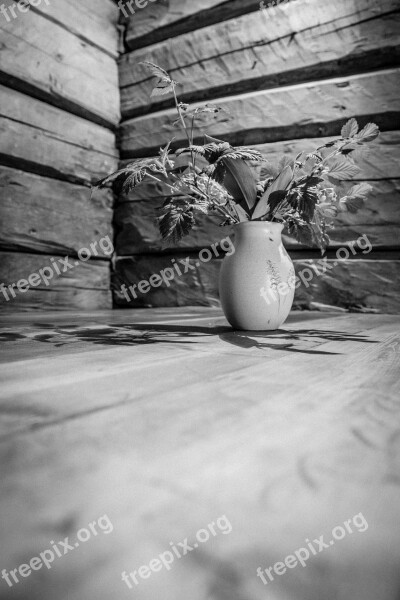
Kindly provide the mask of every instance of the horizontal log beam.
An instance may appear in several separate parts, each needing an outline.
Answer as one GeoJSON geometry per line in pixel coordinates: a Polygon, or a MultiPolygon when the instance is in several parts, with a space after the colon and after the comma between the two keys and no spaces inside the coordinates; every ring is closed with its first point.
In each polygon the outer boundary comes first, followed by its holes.
{"type": "Polygon", "coordinates": [[[0,53],[0,83],[5,84],[72,113],[112,129],[118,124],[120,118],[117,65],[114,58],[94,47],[85,43],[74,34],[37,12],[30,11],[21,18],[8,20],[1,18],[0,23],[2,42],[0,53]]]}
{"type": "Polygon", "coordinates": [[[147,48],[126,54],[120,60],[121,103],[123,120],[174,105],[171,95],[149,98],[155,80],[139,62],[146,60],[162,65],[180,85],[178,89],[181,100],[187,102],[209,100],[218,97],[332,77],[350,75],[400,63],[400,11],[396,0],[386,0],[378,6],[371,0],[362,0],[357,7],[345,0],[323,5],[317,0],[298,0],[266,10],[254,12],[235,20],[223,22],[147,48]]]}
{"type": "Polygon", "coordinates": [[[43,2],[35,8],[32,4],[30,10],[38,13],[43,17],[63,28],[83,41],[105,52],[114,58],[118,58],[118,35],[117,26],[119,15],[118,7],[110,0],[103,1],[93,0],[86,0],[83,2],[80,0],[59,0],[56,2],[43,2]]]}
{"type": "MultiPolygon", "coordinates": [[[[138,11],[128,21],[125,42],[128,48],[133,49],[148,46],[162,40],[170,38],[195,29],[237,17],[252,10],[259,10],[259,0],[228,0],[196,0],[158,0],[153,4],[148,4],[144,10],[138,11]]],[[[273,0],[266,0],[266,5],[273,0]]]]}
{"type": "Polygon", "coordinates": [[[90,190],[86,187],[43,177],[18,170],[0,166],[0,249],[7,250],[64,255],[76,255],[81,248],[90,248],[90,243],[96,243],[97,257],[110,258],[108,247],[104,245],[107,255],[97,243],[107,235],[112,241],[113,196],[110,190],[100,190],[91,197],[90,190]]]}
{"type": "MultiPolygon", "coordinates": [[[[33,310],[49,309],[56,310],[69,310],[74,309],[91,310],[107,308],[111,308],[110,275],[110,261],[95,261],[81,262],[72,268],[63,273],[64,266],[59,264],[61,275],[54,274],[46,286],[44,279],[40,279],[39,284],[26,289],[25,284],[20,280],[27,280],[34,274],[39,275],[39,271],[45,267],[53,267],[52,256],[24,253],[0,252],[0,283],[6,285],[0,291],[0,311],[33,310]],[[20,291],[17,287],[13,287],[15,298],[7,286],[19,283],[24,292],[20,291]]],[[[37,279],[32,279],[33,283],[37,284],[37,279]]]]}
{"type": "Polygon", "coordinates": [[[115,139],[113,133],[107,129],[18,92],[0,85],[0,164],[55,178],[86,185],[113,171],[116,167],[118,154],[115,148],[115,139]]]}
{"type": "MultiPolygon", "coordinates": [[[[198,121],[198,125],[195,131],[195,141],[202,142],[204,132],[237,145],[259,144],[290,139],[336,135],[340,132],[340,126],[349,118],[354,116],[363,122],[372,119],[385,131],[397,129],[400,115],[400,101],[398,91],[400,83],[400,69],[389,69],[382,71],[347,77],[342,77],[315,83],[308,83],[218,99],[215,102],[229,112],[220,112],[211,119],[207,115],[198,121]]],[[[185,140],[184,133],[173,124],[176,119],[174,109],[169,109],[123,122],[120,131],[120,145],[122,158],[141,157],[156,154],[160,146],[165,145],[167,140],[175,137],[174,148],[183,144],[185,140]]]]}
{"type": "MultiPolygon", "coordinates": [[[[337,307],[355,311],[399,313],[400,273],[400,260],[391,260],[389,253],[386,260],[344,260],[335,265],[329,260],[329,266],[325,273],[316,259],[294,260],[295,270],[298,275],[306,269],[310,269],[313,274],[312,280],[306,286],[303,280],[295,295],[294,308],[309,309],[332,307],[337,307]]],[[[118,260],[113,278],[114,301],[118,307],[187,306],[194,305],[219,306],[218,291],[218,274],[222,260],[216,259],[174,279],[169,286],[152,287],[145,293],[141,293],[135,288],[136,299],[130,292],[130,301],[126,298],[121,288],[123,284],[130,286],[149,279],[152,274],[158,274],[162,269],[173,266],[169,257],[151,255],[118,260]]],[[[196,265],[196,258],[192,257],[191,264],[196,265]]]]}

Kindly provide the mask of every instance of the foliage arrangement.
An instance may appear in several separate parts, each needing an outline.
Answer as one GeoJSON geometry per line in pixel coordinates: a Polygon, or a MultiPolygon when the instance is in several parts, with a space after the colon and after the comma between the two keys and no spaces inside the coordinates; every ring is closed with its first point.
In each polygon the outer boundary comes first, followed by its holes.
{"type": "Polygon", "coordinates": [[[126,194],[147,177],[167,185],[171,194],[159,210],[158,221],[162,238],[177,241],[190,232],[199,214],[216,213],[221,216],[221,225],[250,221],[268,221],[284,223],[288,233],[305,245],[318,245],[323,251],[329,243],[328,231],[340,211],[354,213],[362,207],[365,197],[373,189],[367,183],[358,183],[340,198],[341,182],[355,178],[361,172],[356,163],[365,144],[374,140],[379,134],[378,126],[370,122],[360,131],[356,120],[352,118],[343,126],[340,137],[321,146],[311,153],[300,152],[293,160],[285,156],[275,165],[254,148],[232,147],[228,142],[205,135],[203,145],[194,144],[195,121],[206,113],[214,115],[225,109],[210,103],[193,109],[187,104],[179,102],[176,92],[178,82],[174,81],[164,69],[150,62],[142,62],[157,80],[151,96],[173,93],[178,118],[174,124],[183,129],[188,145],[175,151],[175,160],[172,159],[171,146],[172,140],[160,150],[157,158],[135,160],[98,182],[94,187],[103,187],[117,180],[122,186],[122,191],[126,194]]]}

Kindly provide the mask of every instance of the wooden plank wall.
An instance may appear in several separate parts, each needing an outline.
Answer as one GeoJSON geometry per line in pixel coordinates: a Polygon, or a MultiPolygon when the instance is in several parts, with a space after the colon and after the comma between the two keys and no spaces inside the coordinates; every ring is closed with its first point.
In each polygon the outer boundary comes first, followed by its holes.
{"type": "MultiPolygon", "coordinates": [[[[272,2],[247,2],[208,0],[199,1],[161,0],[138,11],[128,22],[125,34],[126,53],[119,60],[122,114],[119,141],[122,160],[154,155],[170,135],[178,146],[184,139],[172,123],[175,119],[171,98],[164,96],[149,97],[153,81],[138,63],[145,59],[163,66],[179,83],[180,100],[195,104],[213,101],[229,110],[229,116],[221,112],[212,122],[206,119],[202,125],[204,131],[238,145],[250,145],[274,157],[310,148],[339,133],[343,123],[354,115],[362,126],[371,119],[381,127],[382,134],[363,161],[363,178],[374,186],[374,192],[359,215],[343,215],[334,228],[328,258],[332,267],[336,261],[336,250],[363,235],[367,235],[373,250],[352,255],[297,290],[295,305],[302,308],[335,306],[341,309],[397,312],[399,308],[400,144],[400,6],[397,0],[370,0],[322,2],[318,0],[293,0],[272,6],[272,2]]],[[[169,287],[161,286],[128,300],[120,289],[122,284],[131,285],[171,265],[171,259],[191,256],[194,266],[200,249],[209,246],[230,233],[205,220],[181,244],[166,248],[160,242],[154,219],[154,209],[161,205],[168,192],[163,186],[147,183],[128,196],[120,196],[115,213],[117,262],[114,277],[115,301],[118,306],[167,306],[191,304],[218,305],[217,276],[221,261],[219,257],[175,280],[169,287]]],[[[316,269],[320,258],[318,251],[300,247],[294,240],[285,238],[286,246],[294,259],[297,273],[306,268],[316,269]]]]}
{"type": "Polygon", "coordinates": [[[90,183],[116,169],[118,162],[116,131],[120,118],[120,104],[118,84],[118,9],[111,0],[43,0],[25,12],[16,11],[16,18],[8,11],[13,2],[5,2],[8,13],[0,15],[0,281],[7,286],[27,278],[40,269],[52,264],[51,259],[68,256],[75,267],[55,276],[47,286],[43,281],[26,291],[16,290],[16,298],[0,293],[0,310],[14,310],[88,308],[109,308],[112,302],[110,289],[111,255],[107,243],[103,242],[104,251],[97,245],[98,255],[85,262],[76,261],[78,251],[108,236],[112,240],[113,195],[110,190],[99,192],[91,198],[90,183]]]}

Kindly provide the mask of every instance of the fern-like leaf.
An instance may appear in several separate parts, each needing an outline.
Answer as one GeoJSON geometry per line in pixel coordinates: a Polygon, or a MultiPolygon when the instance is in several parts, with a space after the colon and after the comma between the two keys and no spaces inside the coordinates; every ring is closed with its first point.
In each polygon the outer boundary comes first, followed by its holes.
{"type": "Polygon", "coordinates": [[[223,154],[218,160],[221,160],[228,157],[235,160],[237,159],[253,161],[263,161],[265,160],[261,154],[261,153],[255,150],[243,147],[245,148],[230,148],[226,150],[223,154]]]}
{"type": "Polygon", "coordinates": [[[161,215],[158,220],[159,228],[161,235],[163,239],[170,240],[177,244],[183,237],[189,233],[195,223],[192,207],[190,205],[188,201],[183,200],[165,203],[161,211],[161,215]]]}

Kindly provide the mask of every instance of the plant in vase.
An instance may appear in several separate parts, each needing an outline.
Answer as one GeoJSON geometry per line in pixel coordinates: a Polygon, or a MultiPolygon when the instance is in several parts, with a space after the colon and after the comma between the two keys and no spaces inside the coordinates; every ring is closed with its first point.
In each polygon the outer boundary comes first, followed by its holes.
{"type": "Polygon", "coordinates": [[[162,183],[171,193],[160,209],[157,217],[161,236],[167,240],[178,241],[190,232],[200,214],[215,214],[221,217],[221,225],[233,225],[235,234],[235,253],[224,258],[220,276],[220,298],[226,317],[234,328],[252,330],[269,330],[278,328],[287,318],[293,301],[295,277],[293,264],[282,243],[281,234],[283,229],[302,244],[317,245],[323,253],[329,243],[328,232],[335,218],[342,212],[356,213],[362,206],[365,198],[372,188],[367,183],[357,183],[343,194],[343,183],[357,176],[360,171],[356,164],[365,144],[374,140],[379,134],[379,128],[371,122],[360,131],[356,120],[352,118],[342,127],[341,136],[322,145],[312,152],[302,152],[292,159],[284,156],[277,164],[273,164],[255,148],[233,147],[227,142],[204,134],[203,144],[195,144],[199,136],[197,122],[208,115],[215,115],[225,109],[212,104],[195,107],[179,102],[176,92],[177,84],[162,67],[143,61],[143,66],[159,79],[150,95],[173,94],[177,115],[176,126],[182,128],[187,144],[171,153],[171,139],[159,152],[159,157],[135,160],[98,182],[94,187],[102,187],[116,181],[122,186],[122,191],[126,194],[146,178],[162,183]]]}

